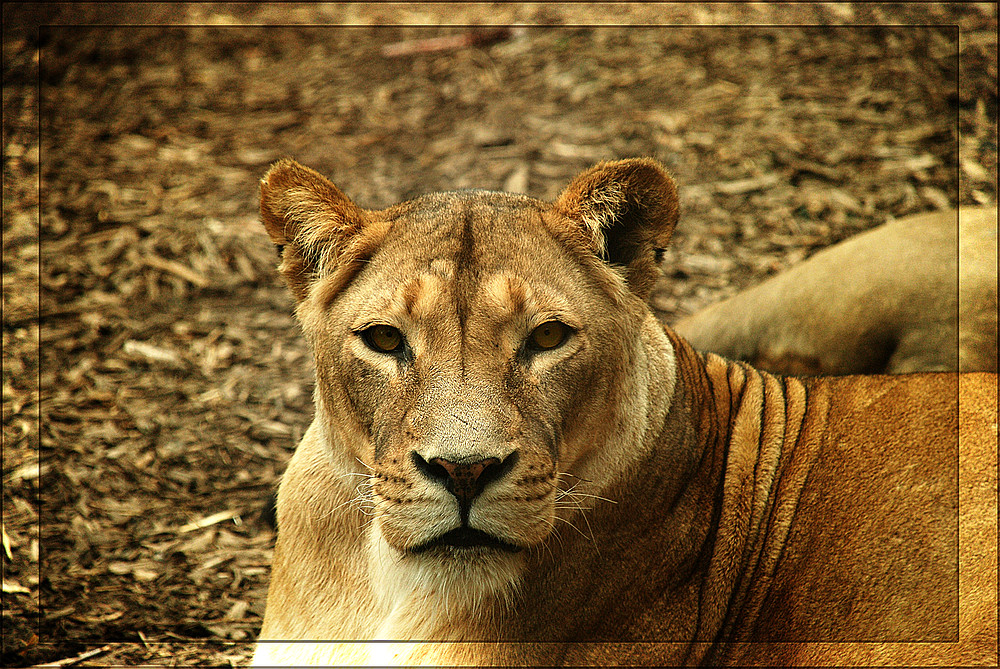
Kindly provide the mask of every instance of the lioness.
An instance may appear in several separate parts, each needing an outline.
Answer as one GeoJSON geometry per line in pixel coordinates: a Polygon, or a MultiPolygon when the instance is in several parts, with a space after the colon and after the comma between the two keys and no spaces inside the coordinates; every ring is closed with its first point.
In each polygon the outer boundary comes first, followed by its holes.
{"type": "Polygon", "coordinates": [[[913,215],[865,232],[824,250],[789,270],[675,323],[674,330],[700,350],[715,352],[729,358],[747,361],[759,369],[786,374],[903,373],[917,371],[997,371],[997,208],[969,208],[913,215]]]}
{"type": "Polygon", "coordinates": [[[675,186],[656,161],[638,159],[601,163],[574,179],[554,203],[493,191],[433,193],[380,211],[359,208],[320,174],[286,159],[274,165],[262,180],[261,211],[316,362],[316,416],[284,474],[278,497],[278,533],[265,617],[255,657],[256,665],[363,664],[529,665],[698,664],[987,664],[997,662],[996,374],[952,374],[801,379],[775,377],[714,355],[702,355],[659,323],[645,302],[679,213],[675,186]]]}

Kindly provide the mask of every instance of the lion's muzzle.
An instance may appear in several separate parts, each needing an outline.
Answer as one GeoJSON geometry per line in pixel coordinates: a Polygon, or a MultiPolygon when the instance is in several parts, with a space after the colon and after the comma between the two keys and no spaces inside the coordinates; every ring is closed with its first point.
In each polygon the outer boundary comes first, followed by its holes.
{"type": "Polygon", "coordinates": [[[469,510],[473,501],[491,482],[499,480],[508,474],[516,464],[519,456],[516,451],[502,459],[495,457],[466,460],[457,462],[441,457],[436,457],[426,460],[415,451],[410,455],[416,469],[430,481],[443,486],[458,499],[462,525],[467,524],[469,510]]]}

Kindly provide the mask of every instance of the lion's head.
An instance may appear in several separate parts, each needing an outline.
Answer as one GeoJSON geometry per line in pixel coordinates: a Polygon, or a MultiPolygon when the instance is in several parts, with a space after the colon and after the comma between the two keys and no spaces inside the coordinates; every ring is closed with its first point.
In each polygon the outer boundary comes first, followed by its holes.
{"type": "Polygon", "coordinates": [[[667,412],[649,387],[672,383],[672,370],[661,368],[671,349],[644,302],[657,274],[657,252],[666,245],[678,217],[674,183],[654,161],[641,159],[603,163],[578,176],[553,204],[518,195],[476,190],[431,194],[380,211],[360,209],[322,175],[286,159],[273,166],[262,181],[261,213],[269,235],[281,251],[283,276],[298,301],[297,314],[314,351],[317,374],[317,420],[323,424],[332,463],[358,491],[353,503],[372,519],[364,528],[372,559],[383,565],[384,590],[403,586],[462,592],[464,598],[497,597],[518,581],[530,550],[542,546],[576,507],[589,505],[588,482],[603,490],[611,477],[624,474],[633,456],[623,445],[641,443],[650,417],[667,412]],[[647,360],[650,345],[662,354],[647,360]]]}

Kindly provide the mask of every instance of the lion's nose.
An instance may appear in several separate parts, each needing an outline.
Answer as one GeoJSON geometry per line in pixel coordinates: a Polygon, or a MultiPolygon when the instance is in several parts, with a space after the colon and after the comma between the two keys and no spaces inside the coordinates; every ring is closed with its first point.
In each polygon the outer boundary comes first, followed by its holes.
{"type": "Polygon", "coordinates": [[[499,458],[493,457],[478,460],[457,462],[440,457],[436,457],[426,460],[414,451],[413,461],[419,471],[429,478],[442,484],[457,498],[463,508],[467,508],[474,498],[480,494],[489,483],[500,478],[510,471],[516,463],[517,453],[512,453],[501,461],[499,458]]]}

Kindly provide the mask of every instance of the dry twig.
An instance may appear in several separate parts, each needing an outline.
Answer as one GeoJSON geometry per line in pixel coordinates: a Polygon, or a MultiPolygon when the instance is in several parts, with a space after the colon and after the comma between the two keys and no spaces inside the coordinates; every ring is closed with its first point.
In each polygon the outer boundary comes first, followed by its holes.
{"type": "Polygon", "coordinates": [[[70,666],[77,664],[83,661],[109,651],[113,648],[113,644],[109,644],[101,647],[83,652],[73,657],[67,658],[46,664],[36,665],[34,669],[47,669],[70,666]]]}
{"type": "Polygon", "coordinates": [[[382,55],[386,57],[398,57],[426,53],[431,53],[449,51],[476,46],[484,46],[508,39],[515,34],[516,29],[508,27],[487,28],[479,28],[463,33],[438,37],[403,41],[385,45],[382,49],[382,55]]]}

